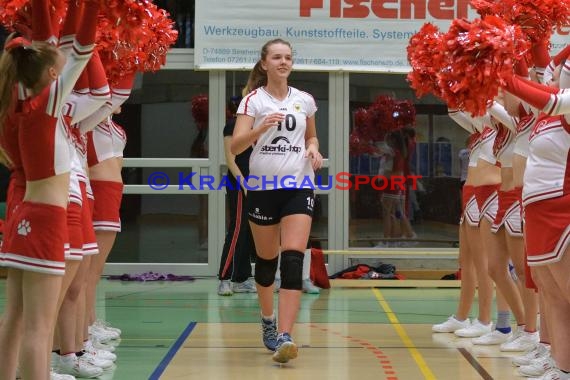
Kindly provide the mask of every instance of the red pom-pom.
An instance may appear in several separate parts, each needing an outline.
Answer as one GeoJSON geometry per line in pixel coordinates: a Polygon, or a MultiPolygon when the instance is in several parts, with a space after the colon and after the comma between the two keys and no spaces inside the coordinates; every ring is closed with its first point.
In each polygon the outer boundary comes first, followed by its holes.
{"type": "Polygon", "coordinates": [[[457,19],[453,21],[448,32],[444,36],[446,58],[437,75],[441,96],[451,108],[463,109],[475,116],[486,114],[487,103],[498,94],[499,87],[505,84],[507,79],[512,76],[514,63],[525,55],[530,45],[522,34],[520,27],[506,24],[502,19],[492,16],[488,16],[483,19],[477,19],[471,22],[463,19],[457,19]]]}
{"type": "Polygon", "coordinates": [[[505,12],[504,19],[514,24],[520,25],[523,32],[531,42],[539,42],[550,38],[554,28],[560,28],[570,25],[570,0],[506,0],[502,2],[505,12]]]}
{"type": "Polygon", "coordinates": [[[527,39],[534,43],[549,39],[554,29],[564,27],[570,25],[570,0],[497,0],[493,1],[483,0],[472,0],[471,3],[481,16],[494,15],[501,18],[510,24],[514,24],[520,26],[527,39]]]}
{"type": "Polygon", "coordinates": [[[437,86],[437,74],[441,65],[443,48],[442,34],[437,27],[427,22],[410,40],[407,50],[407,57],[411,67],[412,71],[408,74],[407,79],[411,87],[416,90],[416,96],[421,97],[427,94],[432,93],[439,97],[439,89],[437,86]]]}
{"type": "Polygon", "coordinates": [[[396,125],[398,129],[407,126],[414,126],[415,122],[416,114],[415,108],[413,104],[410,100],[404,100],[402,101],[396,101],[393,112],[393,117],[396,125]]]}
{"type": "Polygon", "coordinates": [[[370,129],[370,134],[375,142],[383,140],[386,134],[391,131],[397,129],[397,127],[394,115],[396,104],[395,100],[389,96],[382,95],[377,97],[368,110],[371,115],[371,121],[368,126],[370,129]]]}
{"type": "Polygon", "coordinates": [[[175,43],[178,37],[178,32],[175,28],[174,21],[170,20],[168,12],[151,4],[145,10],[145,14],[149,17],[145,27],[146,27],[145,36],[147,36],[146,44],[143,45],[139,44],[139,48],[145,52],[145,58],[138,67],[140,71],[147,72],[154,72],[160,69],[166,62],[166,56],[170,47],[175,43]]]}
{"type": "Polygon", "coordinates": [[[208,96],[204,94],[198,94],[200,95],[193,96],[191,100],[191,110],[192,114],[197,126],[198,130],[204,130],[208,128],[208,96]]]}
{"type": "Polygon", "coordinates": [[[499,16],[501,11],[501,5],[495,1],[491,0],[471,0],[470,4],[475,8],[477,12],[482,18],[489,15],[494,15],[499,16]]]}
{"type": "Polygon", "coordinates": [[[3,27],[12,32],[16,30],[16,25],[21,25],[31,28],[31,6],[29,0],[0,0],[0,22],[3,26],[3,27]]]}
{"type": "Polygon", "coordinates": [[[110,82],[115,83],[123,76],[137,71],[152,72],[159,70],[166,62],[166,56],[170,46],[175,43],[178,33],[174,26],[174,22],[169,19],[169,14],[149,1],[131,0],[120,1],[116,0],[105,0],[104,11],[99,19],[97,45],[103,63],[106,68],[110,82]]]}
{"type": "Polygon", "coordinates": [[[371,155],[378,154],[378,150],[371,140],[361,136],[358,131],[354,130],[349,137],[349,151],[351,156],[359,156],[365,154],[369,154],[371,155]]]}
{"type": "MultiPolygon", "coordinates": [[[[0,0],[0,24],[10,32],[17,31],[25,35],[25,37],[30,38],[29,34],[31,30],[32,25],[30,0],[0,0]]],[[[52,16],[51,20],[53,30],[58,30],[64,19],[67,9],[67,2],[64,0],[50,0],[50,12],[52,16]]]]}
{"type": "Polygon", "coordinates": [[[375,144],[378,141],[382,141],[389,132],[400,129],[405,126],[410,126],[415,124],[415,109],[411,101],[407,100],[401,101],[396,101],[393,97],[382,95],[377,97],[373,103],[367,108],[359,108],[354,113],[354,126],[350,136],[350,155],[371,154],[377,154],[378,150],[375,144]]]}

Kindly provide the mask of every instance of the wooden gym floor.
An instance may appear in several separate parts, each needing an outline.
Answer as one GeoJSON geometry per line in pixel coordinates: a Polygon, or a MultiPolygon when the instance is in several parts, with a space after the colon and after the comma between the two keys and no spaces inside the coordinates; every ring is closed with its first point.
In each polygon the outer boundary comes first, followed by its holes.
{"type": "MultiPolygon", "coordinates": [[[[501,353],[497,347],[473,347],[468,339],[460,339],[451,334],[431,334],[431,324],[442,321],[454,312],[459,292],[458,288],[357,288],[334,287],[317,295],[303,294],[300,315],[293,336],[300,349],[298,358],[281,366],[271,361],[271,354],[262,346],[256,294],[235,294],[229,298],[216,295],[217,280],[209,278],[188,282],[139,283],[102,280],[98,296],[98,315],[123,330],[123,337],[116,351],[118,359],[114,369],[105,373],[102,379],[130,380],[154,379],[312,379],[384,379],[397,380],[436,379],[447,380],[496,379],[505,380],[519,378],[510,363],[511,354],[501,353]]],[[[0,279],[0,310],[5,302],[5,281],[0,279]]]]}

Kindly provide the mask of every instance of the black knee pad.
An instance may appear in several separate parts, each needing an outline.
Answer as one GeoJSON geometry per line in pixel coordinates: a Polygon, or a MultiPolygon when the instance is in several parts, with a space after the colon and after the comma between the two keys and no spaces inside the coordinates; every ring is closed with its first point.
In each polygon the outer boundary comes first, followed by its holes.
{"type": "Polygon", "coordinates": [[[256,283],[264,287],[269,287],[274,283],[275,279],[276,272],[278,264],[278,256],[273,259],[267,260],[257,256],[256,259],[255,273],[254,276],[256,283]]]}
{"type": "Polygon", "coordinates": [[[281,289],[302,290],[302,276],[304,253],[302,252],[291,250],[281,252],[281,263],[280,267],[281,273],[281,289]]]}

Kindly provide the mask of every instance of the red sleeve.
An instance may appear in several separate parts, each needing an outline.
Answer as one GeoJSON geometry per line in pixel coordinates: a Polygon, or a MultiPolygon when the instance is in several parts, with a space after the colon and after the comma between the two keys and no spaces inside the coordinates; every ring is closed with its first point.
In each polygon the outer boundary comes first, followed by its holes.
{"type": "Polygon", "coordinates": [[[41,0],[32,0],[32,40],[56,44],[57,40],[52,27],[51,17],[49,7],[49,1],[41,0]]]}
{"type": "Polygon", "coordinates": [[[523,77],[528,77],[529,73],[528,65],[525,59],[522,59],[518,61],[515,66],[515,73],[523,77]]]}
{"type": "Polygon", "coordinates": [[[105,71],[99,55],[97,51],[95,50],[88,64],[87,68],[89,80],[89,85],[91,96],[96,97],[103,97],[110,100],[110,91],[105,71]]]}
{"type": "Polygon", "coordinates": [[[82,6],[82,2],[78,1],[69,1],[68,9],[66,15],[62,28],[60,38],[60,47],[64,48],[66,47],[70,47],[73,42],[74,37],[77,31],[81,14],[82,6]]]}
{"type": "Polygon", "coordinates": [[[111,89],[111,93],[112,111],[114,111],[126,101],[130,95],[133,85],[134,80],[136,73],[131,73],[126,75],[111,89]]]}
{"type": "Polygon", "coordinates": [[[555,88],[537,83],[519,77],[513,76],[507,83],[506,90],[532,106],[548,114],[554,111],[552,105],[553,96],[555,100],[559,90],[555,88]]]}
{"type": "Polygon", "coordinates": [[[113,90],[117,90],[122,89],[123,91],[127,89],[130,94],[131,89],[132,89],[136,72],[135,72],[124,75],[114,87],[113,85],[113,90]]]}
{"type": "Polygon", "coordinates": [[[97,126],[100,122],[104,120],[126,101],[130,95],[136,73],[132,73],[122,78],[116,86],[111,89],[111,101],[108,102],[87,118],[81,122],[80,127],[81,132],[84,133],[91,130],[97,126]]]}
{"type": "Polygon", "coordinates": [[[76,82],[74,87],[74,91],[81,93],[85,93],[87,91],[88,93],[89,85],[89,80],[88,75],[87,68],[82,71],[82,72],[80,76],[76,82]]]}
{"type": "Polygon", "coordinates": [[[544,40],[537,43],[532,46],[531,53],[538,81],[541,83],[546,83],[548,80],[545,79],[545,70],[546,72],[550,61],[549,46],[549,40],[544,40]]]}
{"type": "MultiPolygon", "coordinates": [[[[93,53],[97,22],[97,17],[99,6],[99,0],[85,0],[83,7],[82,16],[79,23],[79,29],[72,46],[71,54],[68,56],[66,64],[58,80],[61,84],[61,88],[58,99],[66,99],[72,91],[78,79],[86,67],[93,53]]],[[[73,15],[68,13],[66,20],[66,24],[71,22],[73,15]]],[[[58,110],[64,104],[58,103],[53,109],[58,110]]],[[[70,5],[73,5],[74,1],[70,1],[70,5]]]]}
{"type": "Polygon", "coordinates": [[[76,84],[74,92],[68,99],[68,103],[74,104],[74,109],[72,123],[74,124],[82,121],[100,109],[106,102],[110,102],[111,96],[105,73],[97,52],[95,51],[92,56],[76,84]]]}
{"type": "Polygon", "coordinates": [[[95,33],[96,33],[99,8],[100,0],[85,0],[83,10],[83,14],[81,18],[80,27],[77,32],[76,41],[83,47],[89,46],[94,44],[95,40],[95,33]]]}
{"type": "Polygon", "coordinates": [[[544,69],[550,62],[549,45],[549,40],[544,40],[537,43],[532,46],[531,53],[534,63],[535,67],[542,68],[544,69]]]}

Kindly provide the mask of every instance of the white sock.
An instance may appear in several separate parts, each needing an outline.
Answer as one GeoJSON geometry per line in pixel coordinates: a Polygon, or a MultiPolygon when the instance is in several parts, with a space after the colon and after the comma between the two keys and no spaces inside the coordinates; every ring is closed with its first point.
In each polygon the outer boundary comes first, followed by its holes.
{"type": "Polygon", "coordinates": [[[275,318],[275,313],[274,313],[270,316],[264,316],[262,313],[262,318],[267,321],[274,320],[275,318]]]}

